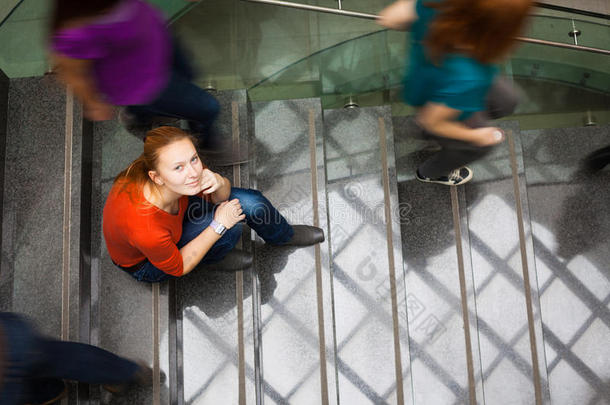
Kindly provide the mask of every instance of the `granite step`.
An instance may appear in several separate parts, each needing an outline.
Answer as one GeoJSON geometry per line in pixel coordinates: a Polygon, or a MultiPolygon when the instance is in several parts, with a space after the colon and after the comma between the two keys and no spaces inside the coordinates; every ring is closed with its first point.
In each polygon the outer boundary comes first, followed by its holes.
{"type": "Polygon", "coordinates": [[[8,108],[5,144],[2,239],[3,243],[2,284],[4,289],[0,299],[2,309],[24,313],[41,325],[42,330],[52,336],[79,338],[79,256],[81,151],[83,134],[81,111],[65,89],[57,87],[51,77],[11,79],[8,89],[8,108]]]}
{"type": "Polygon", "coordinates": [[[410,212],[402,230],[409,297],[409,323],[411,338],[413,383],[416,402],[433,403],[501,403],[509,396],[518,404],[548,403],[548,388],[538,294],[520,133],[518,123],[505,121],[500,124],[508,135],[508,140],[483,159],[470,165],[476,176],[463,187],[448,187],[417,182],[414,175],[415,168],[434,152],[425,149],[429,142],[421,138],[411,117],[394,118],[399,148],[399,193],[401,202],[408,205],[410,212]]]}
{"type": "MultiPolygon", "coordinates": [[[[252,269],[235,273],[229,273],[209,271],[194,272],[176,281],[176,323],[177,390],[175,403],[198,404],[255,404],[255,378],[253,316],[252,269]]],[[[250,107],[245,90],[219,92],[215,94],[221,104],[221,110],[213,130],[222,138],[232,140],[235,151],[248,156],[249,145],[250,107]]],[[[231,180],[233,187],[250,187],[250,164],[240,165],[210,168],[231,180]]],[[[245,230],[239,248],[251,252],[250,232],[245,230]]]]}
{"type": "Polygon", "coordinates": [[[290,223],[315,225],[324,229],[327,239],[323,244],[299,249],[274,248],[267,246],[257,238],[255,244],[256,289],[253,293],[257,300],[254,317],[257,334],[257,403],[318,403],[323,404],[336,403],[337,399],[335,376],[332,296],[326,203],[322,115],[321,103],[317,98],[296,100],[253,103],[254,124],[253,147],[255,157],[250,186],[259,190],[274,204],[290,223]]]}
{"type": "Polygon", "coordinates": [[[610,167],[594,174],[583,169],[582,160],[590,153],[610,144],[610,125],[597,127],[534,130],[522,131],[525,171],[535,266],[539,289],[540,305],[550,400],[551,404],[564,405],[577,403],[596,404],[608,404],[610,396],[609,376],[610,306],[610,230],[610,167]]]}
{"type": "MultiPolygon", "coordinates": [[[[404,266],[406,275],[407,303],[411,357],[411,368],[415,403],[436,403],[441,404],[468,403],[471,395],[469,388],[468,365],[470,360],[479,367],[480,360],[470,359],[465,342],[462,300],[465,296],[470,309],[473,305],[472,296],[472,276],[470,271],[463,271],[465,294],[461,295],[460,269],[470,269],[469,255],[464,253],[462,263],[456,254],[459,243],[463,251],[468,251],[468,239],[455,230],[456,226],[466,227],[464,195],[458,192],[459,218],[457,222],[452,209],[452,190],[448,187],[421,183],[415,179],[415,168],[431,154],[424,150],[428,143],[419,136],[419,130],[412,119],[407,117],[393,117],[396,151],[399,201],[404,213],[401,228],[404,266]]],[[[474,342],[470,342],[472,357],[478,354],[476,323],[467,328],[474,342]]],[[[476,398],[482,398],[482,392],[475,392],[476,398]]]]}
{"type": "MultiPolygon", "coordinates": [[[[52,76],[9,80],[0,72],[0,129],[3,168],[2,227],[2,264],[0,272],[0,310],[17,312],[25,315],[35,322],[43,334],[59,339],[84,340],[88,332],[88,319],[82,316],[89,298],[87,292],[81,292],[81,286],[87,283],[87,275],[82,270],[89,258],[85,235],[81,238],[81,221],[89,221],[88,196],[81,194],[81,181],[90,145],[90,128],[83,126],[81,110],[70,93],[56,84],[52,76]]],[[[75,401],[77,391],[72,389],[71,403],[75,401]]]]}
{"type": "Polygon", "coordinates": [[[402,261],[400,226],[402,216],[398,198],[391,112],[389,107],[369,107],[357,109],[324,110],[324,140],[326,152],[328,197],[333,286],[338,397],[341,403],[348,404],[364,403],[389,404],[413,403],[412,398],[405,283],[402,261]]]}
{"type": "Polygon", "coordinates": [[[507,141],[495,148],[493,152],[484,158],[470,165],[476,174],[475,178],[462,189],[465,194],[473,283],[478,331],[482,379],[476,383],[484,390],[486,403],[502,402],[508,395],[516,404],[549,403],[549,393],[539,299],[528,203],[520,132],[518,122],[503,121],[498,123],[507,135],[507,141]]]}

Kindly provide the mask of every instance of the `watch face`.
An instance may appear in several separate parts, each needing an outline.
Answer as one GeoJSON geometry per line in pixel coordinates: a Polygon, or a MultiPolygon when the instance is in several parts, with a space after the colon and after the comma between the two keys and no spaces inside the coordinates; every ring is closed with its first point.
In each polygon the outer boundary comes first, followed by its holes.
{"type": "Polygon", "coordinates": [[[227,228],[223,225],[215,221],[211,224],[212,226],[212,227],[217,234],[222,235],[225,233],[226,229],[227,228]]]}

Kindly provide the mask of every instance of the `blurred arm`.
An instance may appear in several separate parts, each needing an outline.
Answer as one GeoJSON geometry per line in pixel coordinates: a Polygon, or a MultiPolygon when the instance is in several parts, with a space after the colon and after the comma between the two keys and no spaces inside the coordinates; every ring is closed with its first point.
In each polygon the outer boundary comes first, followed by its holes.
{"type": "Polygon", "coordinates": [[[57,54],[53,54],[53,61],[60,81],[70,86],[76,96],[84,104],[86,117],[93,120],[102,120],[112,118],[113,111],[112,106],[104,101],[94,82],[92,71],[92,61],[83,59],[76,59],[57,54]]]}
{"type": "Polygon", "coordinates": [[[417,15],[415,7],[415,0],[399,0],[381,11],[377,23],[387,28],[395,30],[404,31],[408,30],[413,22],[417,19],[417,15]]]}
{"type": "Polygon", "coordinates": [[[479,128],[473,129],[456,120],[462,112],[442,104],[429,102],[422,107],[418,112],[417,119],[421,126],[427,131],[435,135],[475,144],[481,146],[489,146],[501,141],[502,139],[495,138],[494,132],[499,130],[497,128],[489,127],[479,128]]]}

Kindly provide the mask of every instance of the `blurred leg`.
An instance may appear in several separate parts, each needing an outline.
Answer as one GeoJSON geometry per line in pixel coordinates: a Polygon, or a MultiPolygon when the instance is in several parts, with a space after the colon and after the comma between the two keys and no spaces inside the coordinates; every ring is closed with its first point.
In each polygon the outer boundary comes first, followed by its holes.
{"type": "Polygon", "coordinates": [[[445,176],[453,170],[479,159],[483,157],[491,151],[491,147],[479,147],[467,142],[457,141],[439,137],[434,137],[442,147],[442,150],[434,155],[423,163],[418,170],[421,175],[433,179],[445,176]]]}
{"type": "Polygon", "coordinates": [[[3,338],[2,347],[4,362],[3,385],[0,391],[0,404],[5,405],[22,405],[28,398],[28,392],[29,378],[31,371],[35,365],[35,360],[39,353],[37,347],[37,339],[36,332],[25,319],[20,316],[10,313],[0,313],[0,326],[3,338]]]}
{"type": "MultiPolygon", "coordinates": [[[[470,143],[429,135],[441,145],[442,150],[423,163],[419,168],[419,173],[425,177],[434,178],[445,176],[453,170],[480,159],[489,153],[493,147],[480,147],[470,143]]],[[[512,114],[518,104],[519,98],[518,93],[507,79],[499,77],[492,86],[487,97],[487,111],[475,112],[463,123],[472,128],[478,128],[491,126],[491,120],[503,117],[512,114]]]]}
{"type": "Polygon", "coordinates": [[[68,342],[42,338],[40,344],[40,348],[43,355],[35,370],[37,378],[57,378],[93,384],[119,384],[127,382],[134,378],[139,368],[137,364],[100,348],[91,345],[74,342],[68,342]]]}
{"type": "Polygon", "coordinates": [[[219,112],[220,107],[218,101],[206,91],[191,83],[188,79],[174,72],[171,77],[167,87],[154,101],[146,105],[137,105],[129,107],[129,112],[139,117],[164,116],[188,120],[192,125],[192,130],[199,135],[205,135],[209,128],[216,118],[219,112]]]}

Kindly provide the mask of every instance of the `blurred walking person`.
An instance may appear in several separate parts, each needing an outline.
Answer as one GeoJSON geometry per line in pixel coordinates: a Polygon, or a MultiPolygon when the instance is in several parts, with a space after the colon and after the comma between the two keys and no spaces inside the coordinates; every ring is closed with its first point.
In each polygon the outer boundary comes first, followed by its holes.
{"type": "Polygon", "coordinates": [[[473,177],[473,171],[465,165],[483,157],[497,144],[504,140],[504,132],[490,124],[490,120],[510,115],[518,104],[518,94],[506,80],[498,77],[499,68],[496,64],[508,56],[515,44],[515,39],[523,29],[528,15],[533,5],[533,0],[400,0],[382,10],[378,23],[391,29],[411,30],[412,45],[409,57],[409,70],[404,81],[404,98],[407,103],[417,108],[417,121],[427,136],[437,141],[443,149],[418,167],[416,173],[416,178],[421,181],[449,185],[462,185],[473,177]]]}
{"type": "Polygon", "coordinates": [[[208,132],[219,111],[219,105],[216,99],[207,92],[192,83],[194,74],[178,43],[172,38],[161,12],[143,0],[55,0],[55,7],[52,21],[50,45],[55,68],[61,80],[71,86],[75,94],[83,102],[85,116],[91,120],[96,121],[112,119],[115,114],[113,106],[126,106],[123,122],[133,126],[150,124],[153,116],[164,116],[187,120],[191,130],[200,139],[202,148],[217,148],[217,141],[210,139],[208,132]]]}
{"type": "Polygon", "coordinates": [[[150,368],[120,357],[97,347],[81,343],[61,341],[45,337],[39,334],[31,323],[21,316],[13,313],[0,312],[0,405],[53,404],[67,396],[68,391],[64,380],[78,381],[93,384],[102,384],[107,391],[120,394],[134,384],[152,384],[152,372],[150,368]]]}

